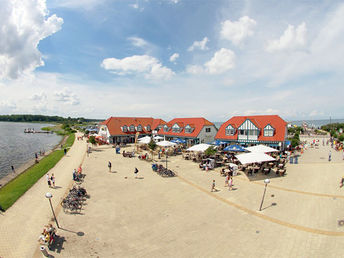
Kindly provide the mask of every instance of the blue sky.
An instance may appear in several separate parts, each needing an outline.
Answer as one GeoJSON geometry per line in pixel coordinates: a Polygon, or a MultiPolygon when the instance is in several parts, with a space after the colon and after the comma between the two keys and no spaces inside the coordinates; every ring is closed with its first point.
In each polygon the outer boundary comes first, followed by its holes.
{"type": "Polygon", "coordinates": [[[1,21],[0,44],[0,114],[29,113],[96,118],[106,118],[110,116],[147,116],[160,117],[167,120],[177,117],[202,116],[212,121],[224,121],[235,115],[268,114],[278,114],[287,120],[334,118],[344,118],[342,101],[344,72],[342,60],[344,56],[344,3],[337,1],[288,1],[172,0],[50,0],[30,0],[23,2],[7,1],[0,12],[1,21]]]}

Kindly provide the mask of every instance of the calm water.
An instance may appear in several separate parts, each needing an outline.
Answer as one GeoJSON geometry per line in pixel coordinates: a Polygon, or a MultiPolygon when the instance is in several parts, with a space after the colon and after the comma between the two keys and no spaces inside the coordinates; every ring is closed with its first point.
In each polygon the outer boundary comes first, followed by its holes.
{"type": "Polygon", "coordinates": [[[29,161],[35,158],[35,153],[43,150],[48,151],[55,147],[60,141],[62,137],[54,134],[30,134],[24,133],[24,128],[33,128],[38,132],[42,127],[49,126],[49,124],[27,123],[0,122],[0,178],[2,178],[11,172],[11,165],[17,168],[29,161]]]}

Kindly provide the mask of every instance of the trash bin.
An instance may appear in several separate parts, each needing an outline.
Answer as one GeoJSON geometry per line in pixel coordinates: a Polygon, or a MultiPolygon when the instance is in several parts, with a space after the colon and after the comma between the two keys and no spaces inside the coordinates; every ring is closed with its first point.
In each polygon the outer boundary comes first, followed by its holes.
{"type": "Polygon", "coordinates": [[[290,157],[290,164],[293,164],[293,157],[290,157]]]}

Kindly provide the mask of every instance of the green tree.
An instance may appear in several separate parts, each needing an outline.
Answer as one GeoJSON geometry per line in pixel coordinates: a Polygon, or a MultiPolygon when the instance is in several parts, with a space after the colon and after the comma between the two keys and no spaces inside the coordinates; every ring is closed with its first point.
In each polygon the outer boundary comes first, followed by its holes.
{"type": "Polygon", "coordinates": [[[89,142],[93,145],[97,144],[96,143],[96,141],[95,136],[90,136],[89,138],[89,142]]]}
{"type": "Polygon", "coordinates": [[[156,149],[157,145],[153,139],[150,139],[152,140],[148,143],[148,147],[151,151],[152,157],[152,163],[154,159],[153,158],[154,150],[156,149]]]}
{"type": "Polygon", "coordinates": [[[206,149],[204,153],[209,156],[216,154],[217,150],[212,146],[211,146],[207,149],[206,149]]]}

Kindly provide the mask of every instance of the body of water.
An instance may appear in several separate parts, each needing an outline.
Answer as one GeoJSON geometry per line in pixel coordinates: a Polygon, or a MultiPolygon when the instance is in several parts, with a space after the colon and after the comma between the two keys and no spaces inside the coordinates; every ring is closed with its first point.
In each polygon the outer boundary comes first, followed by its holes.
{"type": "Polygon", "coordinates": [[[28,133],[24,133],[24,129],[33,128],[38,132],[42,127],[49,126],[49,124],[31,123],[0,122],[0,178],[4,177],[10,173],[12,173],[11,168],[11,164],[17,169],[29,161],[35,158],[35,153],[39,153],[39,151],[43,151],[47,152],[53,148],[61,141],[62,137],[54,134],[36,133],[37,134],[28,133]]]}
{"type": "Polygon", "coordinates": [[[324,125],[332,123],[344,123],[344,119],[328,119],[324,120],[305,120],[291,121],[290,123],[293,125],[301,126],[303,123],[304,122],[308,124],[308,126],[315,128],[319,128],[324,125]]]}

